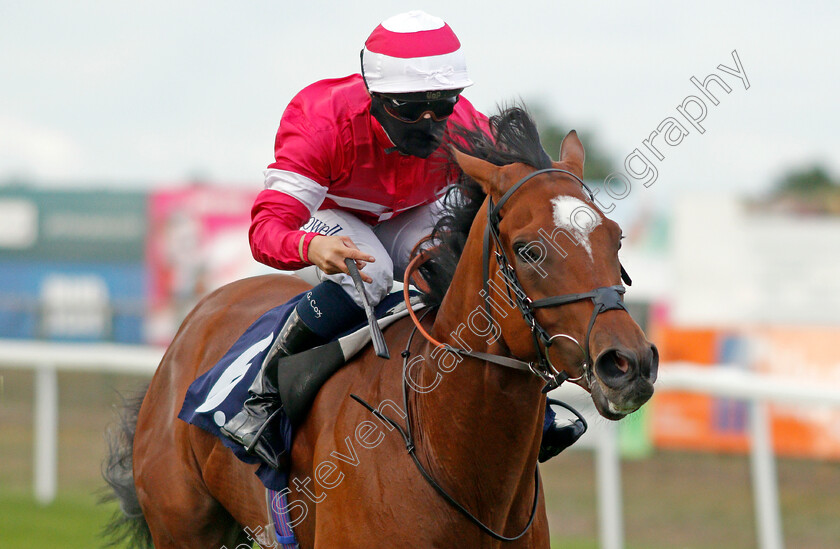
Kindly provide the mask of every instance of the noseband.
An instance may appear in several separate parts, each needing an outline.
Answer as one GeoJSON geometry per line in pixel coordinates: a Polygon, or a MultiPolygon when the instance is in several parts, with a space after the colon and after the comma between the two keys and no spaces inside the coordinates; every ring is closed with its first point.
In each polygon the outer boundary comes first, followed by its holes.
{"type": "MultiPolygon", "coordinates": [[[[577,180],[590,196],[590,200],[595,200],[591,190],[578,176],[566,170],[555,168],[548,168],[535,171],[522,178],[507,191],[499,200],[498,204],[494,204],[492,197],[488,197],[487,223],[483,239],[483,295],[486,313],[490,319],[489,271],[491,238],[495,246],[495,257],[505,282],[509,299],[515,302],[524,319],[529,325],[538,357],[537,364],[529,363],[529,370],[547,383],[542,392],[547,392],[557,387],[570,377],[565,371],[556,369],[548,357],[548,349],[555,339],[562,338],[573,341],[584,353],[583,374],[571,381],[584,379],[589,383],[591,379],[592,360],[590,350],[590,336],[598,315],[609,310],[619,309],[626,310],[620,296],[626,292],[624,285],[617,285],[597,288],[589,292],[556,296],[540,299],[535,301],[528,297],[519,280],[501,242],[499,227],[501,220],[500,213],[502,208],[511,196],[528,181],[540,174],[555,172],[567,174],[577,180]],[[590,298],[595,306],[587,328],[583,347],[574,337],[567,334],[551,334],[536,320],[536,309],[563,305],[580,301],[590,298]]],[[[631,281],[622,265],[621,276],[624,282],[630,285],[631,281]]]]}

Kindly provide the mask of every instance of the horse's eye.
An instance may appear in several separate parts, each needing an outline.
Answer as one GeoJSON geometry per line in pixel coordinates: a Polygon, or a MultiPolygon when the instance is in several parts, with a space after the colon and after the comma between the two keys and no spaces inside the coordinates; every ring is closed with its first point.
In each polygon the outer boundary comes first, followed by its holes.
{"type": "Polygon", "coordinates": [[[530,245],[523,243],[518,243],[514,245],[514,251],[516,255],[526,262],[531,263],[536,263],[542,261],[542,249],[537,246],[530,245]]]}

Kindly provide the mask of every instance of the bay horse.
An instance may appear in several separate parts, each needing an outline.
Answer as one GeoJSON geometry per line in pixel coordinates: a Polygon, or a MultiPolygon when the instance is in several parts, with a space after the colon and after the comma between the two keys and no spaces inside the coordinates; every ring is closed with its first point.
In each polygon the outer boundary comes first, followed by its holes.
{"type": "MultiPolygon", "coordinates": [[[[605,217],[582,185],[584,150],[574,130],[562,142],[559,162],[552,162],[542,149],[534,124],[524,110],[512,107],[491,118],[492,140],[479,131],[463,131],[467,145],[451,152],[464,175],[433,234],[435,256],[420,268],[428,284],[426,299],[437,311],[420,320],[425,337],[414,337],[406,363],[381,359],[368,347],[325,382],[292,442],[288,506],[300,548],[353,547],[550,547],[548,526],[536,463],[542,434],[547,382],[568,378],[590,392],[599,414],[614,421],[637,409],[652,395],[658,360],[657,351],[622,306],[602,307],[594,295],[605,288],[615,302],[621,294],[620,227],[605,217]],[[459,505],[497,535],[492,537],[446,501],[416,468],[416,464],[459,505]],[[410,425],[415,465],[394,425],[410,425]],[[504,361],[527,364],[526,372],[498,365],[504,361]],[[352,398],[351,394],[375,408],[376,416],[352,398]],[[534,336],[540,329],[549,339],[534,336]]],[[[215,436],[176,419],[189,385],[222,357],[242,332],[263,313],[309,287],[296,277],[270,275],[236,281],[207,296],[186,318],[164,356],[140,404],[126,411],[124,437],[113,446],[105,473],[123,509],[109,532],[158,549],[250,547],[253,540],[270,547],[265,489],[254,473],[256,466],[243,464],[215,436]]],[[[404,348],[416,325],[405,317],[384,331],[390,348],[404,348]]]]}

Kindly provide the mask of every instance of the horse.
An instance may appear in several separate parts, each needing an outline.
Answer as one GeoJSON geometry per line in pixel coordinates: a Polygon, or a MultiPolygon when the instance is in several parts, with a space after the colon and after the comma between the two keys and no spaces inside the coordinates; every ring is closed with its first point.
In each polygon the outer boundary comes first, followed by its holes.
{"type": "MultiPolygon", "coordinates": [[[[463,174],[430,238],[436,245],[416,252],[414,274],[425,281],[429,315],[400,319],[384,331],[390,347],[404,349],[402,362],[380,358],[368,347],[325,382],[293,439],[287,507],[301,548],[350,547],[550,547],[548,524],[537,466],[547,389],[566,379],[588,390],[599,414],[614,421],[639,408],[652,395],[659,354],[619,301],[624,273],[618,258],[622,230],[604,216],[583,184],[584,149],[574,130],[565,137],[556,163],[543,151],[534,123],[522,108],[508,108],[490,119],[492,138],[478,130],[463,130],[464,145],[450,151],[463,174]]],[[[105,474],[122,508],[108,532],[143,546],[203,548],[273,546],[267,526],[266,495],[253,466],[241,462],[215,436],[176,419],[189,384],[219,360],[242,332],[263,313],[309,287],[299,278],[275,274],[241,280],[222,287],[203,299],[185,319],[140,401],[125,412],[122,437],[112,448],[105,474]]]]}

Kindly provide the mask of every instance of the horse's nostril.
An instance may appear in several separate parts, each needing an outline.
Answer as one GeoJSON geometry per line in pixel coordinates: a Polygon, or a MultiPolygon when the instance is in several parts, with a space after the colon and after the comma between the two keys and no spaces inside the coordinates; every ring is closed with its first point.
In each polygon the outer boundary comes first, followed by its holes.
{"type": "Polygon", "coordinates": [[[621,372],[625,373],[629,370],[630,364],[626,358],[621,355],[617,355],[615,361],[615,365],[621,372]]]}
{"type": "Polygon", "coordinates": [[[595,364],[595,370],[602,382],[608,386],[613,388],[617,388],[626,382],[627,378],[634,375],[638,365],[634,356],[620,353],[616,350],[610,350],[601,354],[598,358],[595,364]]]}
{"type": "Polygon", "coordinates": [[[652,383],[656,381],[658,375],[659,353],[657,348],[654,344],[650,344],[650,349],[649,360],[647,363],[644,374],[652,383]]]}

